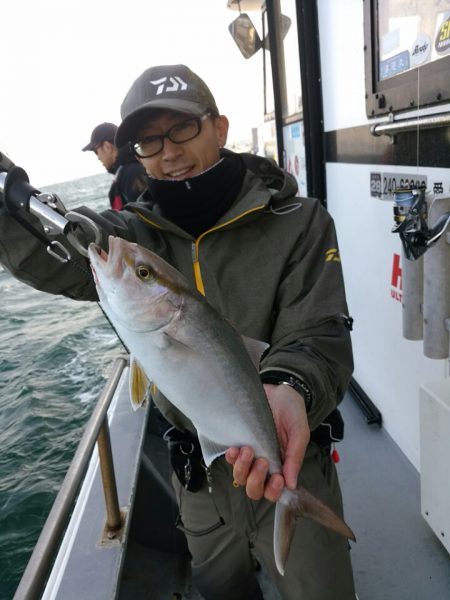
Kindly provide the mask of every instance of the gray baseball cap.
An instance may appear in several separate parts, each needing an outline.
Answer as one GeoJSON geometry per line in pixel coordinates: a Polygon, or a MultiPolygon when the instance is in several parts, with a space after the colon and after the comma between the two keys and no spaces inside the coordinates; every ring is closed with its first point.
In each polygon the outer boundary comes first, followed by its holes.
{"type": "Polygon", "coordinates": [[[121,106],[121,113],[122,121],[116,134],[116,145],[120,147],[131,141],[135,141],[135,136],[138,130],[145,123],[144,119],[150,116],[151,111],[155,109],[167,109],[194,115],[201,115],[209,110],[215,114],[219,114],[214,97],[205,82],[196,74],[184,65],[164,65],[149,68],[138,77],[129,90],[121,106]]]}

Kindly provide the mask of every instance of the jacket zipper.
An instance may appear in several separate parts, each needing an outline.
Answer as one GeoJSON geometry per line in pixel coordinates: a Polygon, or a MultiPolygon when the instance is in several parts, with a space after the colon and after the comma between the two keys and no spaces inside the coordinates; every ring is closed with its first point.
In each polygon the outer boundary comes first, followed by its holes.
{"type": "MultiPolygon", "coordinates": [[[[198,291],[204,296],[206,295],[202,278],[199,259],[199,245],[201,240],[208,234],[218,230],[236,221],[253,212],[264,209],[267,205],[261,204],[240,214],[232,219],[210,229],[202,233],[191,245],[191,255],[193,266],[195,284],[198,291]]],[[[149,219],[137,210],[134,213],[145,222],[150,224],[158,229],[162,229],[162,227],[149,219]]]]}
{"type": "Polygon", "coordinates": [[[265,204],[262,204],[247,211],[229,220],[202,233],[192,244],[191,250],[195,283],[197,290],[204,296],[206,296],[201,272],[199,257],[199,245],[201,240],[208,234],[218,230],[234,222],[255,211],[265,208],[265,204]]]}

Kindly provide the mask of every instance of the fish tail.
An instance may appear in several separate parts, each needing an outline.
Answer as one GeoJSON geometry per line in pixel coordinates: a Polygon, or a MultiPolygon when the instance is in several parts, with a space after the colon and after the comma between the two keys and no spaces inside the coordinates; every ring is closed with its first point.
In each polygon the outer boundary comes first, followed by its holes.
{"type": "MultiPolygon", "coordinates": [[[[286,503],[280,499],[276,504],[275,509],[274,532],[274,556],[277,569],[281,575],[284,575],[284,571],[289,552],[290,546],[294,532],[296,512],[289,503],[286,503]]],[[[284,491],[282,497],[285,495],[284,491]]]]}
{"type": "Polygon", "coordinates": [[[274,553],[276,566],[281,575],[284,575],[284,570],[295,528],[296,518],[301,517],[310,519],[356,542],[354,533],[341,517],[337,515],[334,511],[314,496],[303,487],[299,486],[295,491],[285,489],[275,508],[274,537],[274,553]]]}

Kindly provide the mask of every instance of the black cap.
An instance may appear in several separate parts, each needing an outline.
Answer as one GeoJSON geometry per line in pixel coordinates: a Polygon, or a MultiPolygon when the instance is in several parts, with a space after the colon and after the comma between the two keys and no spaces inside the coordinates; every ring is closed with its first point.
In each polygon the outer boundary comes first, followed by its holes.
{"type": "Polygon", "coordinates": [[[164,65],[149,68],[134,82],[127,94],[121,106],[122,122],[118,129],[116,136],[116,146],[123,146],[128,142],[133,141],[138,129],[143,125],[143,116],[155,109],[167,109],[200,116],[209,110],[215,114],[219,114],[214,98],[208,87],[201,78],[184,65],[164,65]]]}
{"type": "Polygon", "coordinates": [[[94,128],[91,135],[91,139],[89,143],[81,151],[92,151],[101,144],[106,141],[110,142],[114,144],[117,130],[118,129],[116,125],[112,123],[104,122],[94,128]]]}

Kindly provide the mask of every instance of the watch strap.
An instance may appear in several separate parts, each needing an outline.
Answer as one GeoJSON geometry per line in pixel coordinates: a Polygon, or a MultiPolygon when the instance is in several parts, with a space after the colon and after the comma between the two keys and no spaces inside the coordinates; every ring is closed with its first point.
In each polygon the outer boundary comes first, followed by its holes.
{"type": "Polygon", "coordinates": [[[261,382],[276,385],[284,384],[293,387],[304,399],[307,412],[310,410],[312,403],[312,392],[305,382],[300,378],[284,371],[267,371],[260,374],[261,382]]]}

